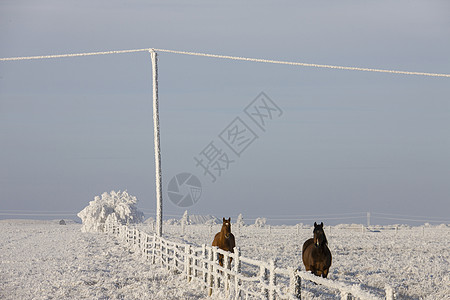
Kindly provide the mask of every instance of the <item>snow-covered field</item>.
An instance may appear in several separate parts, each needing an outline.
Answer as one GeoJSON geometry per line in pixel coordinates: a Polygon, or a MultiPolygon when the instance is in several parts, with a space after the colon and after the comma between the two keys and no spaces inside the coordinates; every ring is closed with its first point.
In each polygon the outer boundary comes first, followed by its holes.
{"type": "MultiPolygon", "coordinates": [[[[81,233],[81,225],[73,223],[64,226],[55,221],[0,220],[0,259],[1,263],[0,282],[0,299],[189,299],[205,299],[205,291],[194,283],[187,284],[182,276],[150,264],[113,237],[99,233],[81,233]]],[[[376,293],[381,293],[387,284],[393,287],[399,299],[450,299],[450,228],[446,226],[424,228],[417,227],[375,232],[362,232],[358,229],[345,229],[336,226],[325,228],[333,258],[329,278],[351,284],[360,284],[376,293]]],[[[304,228],[297,233],[296,227],[272,227],[270,234],[268,228],[256,228],[250,225],[239,232],[233,227],[237,244],[240,248],[243,256],[263,260],[274,258],[281,267],[301,267],[301,248],[303,241],[312,236],[312,230],[304,228]]],[[[220,230],[220,225],[212,226],[192,225],[186,227],[185,235],[181,233],[181,226],[165,226],[165,237],[175,241],[181,241],[192,244],[210,244],[215,233],[220,230]]],[[[151,232],[150,226],[142,225],[145,231],[151,232]]]]}
{"type": "Polygon", "coordinates": [[[141,257],[131,253],[125,245],[120,244],[112,237],[99,233],[81,233],[81,224],[58,225],[58,222],[20,221],[0,220],[0,299],[158,299],[200,299],[205,298],[205,293],[194,285],[188,285],[180,276],[142,261],[141,257]]]}

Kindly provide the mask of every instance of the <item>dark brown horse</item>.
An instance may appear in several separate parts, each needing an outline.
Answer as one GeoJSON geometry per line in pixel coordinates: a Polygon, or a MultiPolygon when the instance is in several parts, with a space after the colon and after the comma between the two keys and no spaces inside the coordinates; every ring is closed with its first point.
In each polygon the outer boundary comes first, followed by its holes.
{"type": "MultiPolygon", "coordinates": [[[[235,238],[233,234],[231,232],[231,218],[227,219],[223,218],[223,223],[221,231],[215,235],[212,245],[212,246],[216,246],[221,249],[225,251],[229,251],[234,253],[235,242],[235,238]]],[[[222,267],[223,265],[223,255],[219,253],[219,263],[222,267]]],[[[229,266],[231,266],[232,257],[229,261],[229,266]]]]}
{"type": "Polygon", "coordinates": [[[325,234],[323,230],[323,222],[318,226],[315,221],[313,231],[314,237],[309,239],[303,244],[302,255],[303,262],[307,271],[311,271],[314,275],[318,276],[327,277],[332,260],[332,256],[330,251],[327,245],[327,240],[325,234]]]}

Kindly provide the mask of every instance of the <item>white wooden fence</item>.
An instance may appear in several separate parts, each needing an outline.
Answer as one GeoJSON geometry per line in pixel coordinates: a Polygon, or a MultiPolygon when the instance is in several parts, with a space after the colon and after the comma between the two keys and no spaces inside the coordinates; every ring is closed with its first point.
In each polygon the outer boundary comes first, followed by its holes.
{"type": "MultiPolygon", "coordinates": [[[[339,291],[341,299],[351,299],[355,297],[361,299],[381,299],[366,291],[362,291],[359,285],[349,285],[318,277],[310,273],[292,268],[279,268],[273,260],[266,262],[243,257],[240,252],[239,248],[235,248],[233,253],[222,250],[218,248],[204,245],[197,247],[192,245],[173,242],[153,234],[147,234],[134,227],[111,222],[107,222],[103,227],[106,233],[116,235],[120,239],[142,254],[144,258],[154,264],[158,264],[168,269],[175,270],[185,275],[188,282],[194,281],[204,286],[209,296],[217,292],[222,292],[231,299],[301,299],[301,280],[310,281],[329,289],[339,291]],[[218,254],[224,255],[223,268],[218,262],[218,254]]],[[[386,299],[393,300],[393,291],[387,286],[386,291],[386,299]]]]}

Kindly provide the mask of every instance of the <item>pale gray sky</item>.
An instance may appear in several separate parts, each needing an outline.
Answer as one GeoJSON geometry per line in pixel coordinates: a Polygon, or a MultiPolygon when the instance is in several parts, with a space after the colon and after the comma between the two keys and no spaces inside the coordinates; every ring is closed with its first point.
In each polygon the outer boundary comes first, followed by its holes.
{"type": "MultiPolygon", "coordinates": [[[[203,189],[201,198],[188,213],[252,217],[262,216],[289,219],[297,216],[373,212],[448,220],[450,213],[450,79],[322,69],[232,61],[159,53],[159,61],[162,161],[165,205],[164,212],[180,216],[185,210],[170,203],[166,193],[169,180],[178,173],[189,172],[200,178],[203,189]],[[259,136],[238,158],[228,150],[232,163],[213,184],[193,160],[211,141],[221,147],[219,135],[237,116],[259,136]],[[244,109],[263,90],[284,113],[271,121],[264,132],[246,116],[244,109]]],[[[288,1],[278,2],[256,1],[216,3],[208,1],[15,1],[0,1],[0,57],[27,56],[145,48],[149,47],[302,62],[450,74],[450,6],[447,1],[356,1],[332,2],[288,1]]],[[[151,83],[151,63],[149,53],[115,55],[0,63],[0,214],[10,210],[52,212],[78,212],[103,191],[125,189],[140,200],[140,207],[150,212],[155,210],[151,83]]],[[[353,222],[349,219],[328,222],[353,222]]],[[[396,222],[380,219],[374,222],[396,222]]]]}

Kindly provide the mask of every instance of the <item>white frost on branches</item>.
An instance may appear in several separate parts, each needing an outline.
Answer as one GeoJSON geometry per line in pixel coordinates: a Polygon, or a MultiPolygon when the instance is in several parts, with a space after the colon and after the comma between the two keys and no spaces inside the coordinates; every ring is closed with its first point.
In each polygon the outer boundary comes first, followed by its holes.
{"type": "Polygon", "coordinates": [[[136,206],[137,202],[137,198],[128,194],[127,191],[121,192],[110,191],[110,193],[104,192],[101,196],[95,196],[94,200],[90,202],[88,206],[78,213],[78,217],[82,219],[83,224],[82,229],[83,232],[96,232],[102,230],[105,222],[110,219],[124,224],[129,223],[139,223],[143,222],[144,215],[143,212],[139,211],[136,206]]]}
{"type": "Polygon", "coordinates": [[[267,221],[266,218],[257,218],[255,221],[255,227],[260,227],[258,228],[265,227],[267,221]]]}
{"type": "Polygon", "coordinates": [[[240,214],[239,214],[236,221],[236,225],[240,226],[238,227],[243,227],[245,224],[242,213],[240,214]]]}
{"type": "Polygon", "coordinates": [[[186,210],[183,215],[180,221],[181,224],[184,225],[190,225],[190,219],[188,213],[188,211],[186,210]]]}

